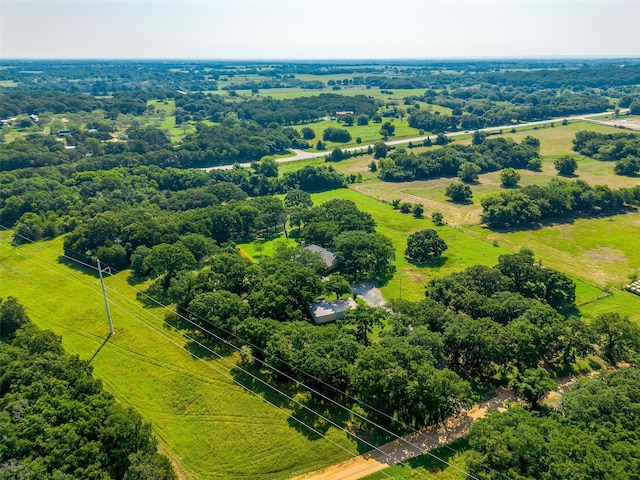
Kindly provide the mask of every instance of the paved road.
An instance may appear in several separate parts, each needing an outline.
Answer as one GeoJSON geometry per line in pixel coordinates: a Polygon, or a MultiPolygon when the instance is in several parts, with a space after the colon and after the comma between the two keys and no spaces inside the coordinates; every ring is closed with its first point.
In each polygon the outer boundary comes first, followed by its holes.
{"type": "MultiPolygon", "coordinates": [[[[596,117],[609,114],[613,112],[601,112],[601,113],[563,117],[554,118],[546,120],[510,125],[483,128],[478,130],[485,132],[491,132],[503,130],[509,130],[512,128],[520,128],[538,125],[547,124],[551,122],[560,122],[565,119],[570,120],[587,120],[596,117]]],[[[290,157],[280,158],[276,160],[279,163],[284,163],[323,157],[327,156],[331,152],[308,152],[297,149],[291,149],[296,154],[290,157]]],[[[418,137],[395,140],[385,142],[387,145],[392,146],[413,143],[420,143],[429,137],[434,141],[437,135],[427,135],[418,137]]],[[[373,143],[356,147],[346,148],[345,151],[353,152],[367,150],[370,146],[373,147],[373,143]]],[[[225,170],[233,168],[233,165],[223,165],[221,166],[209,167],[202,169],[208,171],[216,169],[225,170]]],[[[448,137],[454,137],[468,134],[472,131],[459,131],[444,134],[448,137]]],[[[241,163],[240,166],[244,168],[249,167],[251,163],[241,163]]],[[[625,113],[629,109],[623,109],[619,113],[625,113]]]]}
{"type": "MultiPolygon", "coordinates": [[[[477,420],[484,417],[490,409],[497,409],[504,412],[507,402],[515,400],[510,391],[500,389],[495,397],[447,420],[446,427],[440,426],[433,426],[421,430],[384,445],[379,448],[319,471],[296,477],[291,480],[356,480],[372,474],[388,467],[405,461],[435,449],[449,444],[458,439],[467,436],[471,425],[477,420]]],[[[567,392],[579,377],[564,377],[556,380],[558,388],[554,395],[562,395],[567,392]]],[[[592,372],[586,376],[591,376],[597,372],[592,372]]]]}

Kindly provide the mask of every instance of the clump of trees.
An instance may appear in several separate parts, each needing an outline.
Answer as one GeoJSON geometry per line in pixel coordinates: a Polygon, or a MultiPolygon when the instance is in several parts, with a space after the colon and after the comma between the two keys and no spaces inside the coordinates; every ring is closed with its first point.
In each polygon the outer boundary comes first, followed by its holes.
{"type": "Polygon", "coordinates": [[[323,141],[329,141],[342,143],[346,143],[351,141],[351,136],[348,130],[333,127],[329,127],[323,131],[323,141]]]}
{"type": "Polygon", "coordinates": [[[630,176],[637,175],[640,170],[640,135],[633,133],[602,134],[591,131],[585,130],[576,133],[573,143],[573,149],[580,154],[604,161],[612,161],[616,162],[614,170],[617,174],[630,176]]]}
{"type": "Polygon", "coordinates": [[[453,182],[446,186],[445,195],[452,201],[456,203],[467,203],[471,201],[473,196],[472,191],[470,186],[464,183],[460,182],[453,182]]]}
{"type": "Polygon", "coordinates": [[[613,190],[606,186],[599,185],[592,187],[582,180],[570,181],[554,179],[545,186],[530,185],[518,190],[490,194],[484,197],[481,202],[483,208],[482,221],[492,228],[522,227],[545,219],[566,217],[579,213],[588,214],[601,213],[612,214],[627,205],[640,205],[640,187],[624,188],[617,190],[613,190]]]}
{"type": "Polygon", "coordinates": [[[157,453],[157,442],[151,431],[151,426],[132,409],[118,404],[111,394],[103,390],[102,383],[92,377],[92,368],[89,363],[64,353],[60,337],[49,331],[40,330],[30,322],[23,308],[14,297],[0,300],[0,357],[3,363],[0,379],[0,427],[2,434],[2,446],[0,453],[3,475],[7,478],[81,478],[127,479],[150,478],[162,480],[174,480],[178,478],[168,458],[157,453]]]}
{"type": "Polygon", "coordinates": [[[637,386],[640,382],[640,371],[633,368],[604,373],[594,378],[579,380],[568,393],[564,395],[561,411],[532,413],[519,406],[511,405],[505,413],[494,411],[471,427],[469,441],[471,450],[466,453],[469,473],[485,480],[501,479],[505,476],[512,478],[548,478],[633,479],[638,457],[634,453],[640,445],[636,433],[640,428],[638,417],[627,413],[637,409],[640,402],[637,386]]]}
{"type": "Polygon", "coordinates": [[[511,167],[516,169],[527,168],[532,168],[532,164],[539,159],[539,140],[533,137],[527,136],[519,144],[509,138],[487,138],[479,144],[465,146],[458,144],[451,144],[439,149],[431,150],[419,154],[407,153],[397,153],[390,155],[392,162],[387,161],[379,165],[380,177],[386,181],[404,181],[421,180],[445,176],[459,176],[464,182],[471,183],[477,180],[479,173],[489,172],[511,167]]]}
{"type": "Polygon", "coordinates": [[[568,155],[564,155],[554,161],[554,166],[557,171],[559,175],[566,176],[570,176],[574,174],[578,166],[576,159],[573,157],[568,155]]]}

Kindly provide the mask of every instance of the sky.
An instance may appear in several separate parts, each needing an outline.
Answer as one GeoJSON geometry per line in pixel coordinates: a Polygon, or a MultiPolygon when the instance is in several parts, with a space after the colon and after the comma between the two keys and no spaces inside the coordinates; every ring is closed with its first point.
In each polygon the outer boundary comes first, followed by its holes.
{"type": "Polygon", "coordinates": [[[75,59],[240,59],[395,59],[530,57],[640,57],[640,0],[177,0],[0,0],[0,58],[75,59]]]}

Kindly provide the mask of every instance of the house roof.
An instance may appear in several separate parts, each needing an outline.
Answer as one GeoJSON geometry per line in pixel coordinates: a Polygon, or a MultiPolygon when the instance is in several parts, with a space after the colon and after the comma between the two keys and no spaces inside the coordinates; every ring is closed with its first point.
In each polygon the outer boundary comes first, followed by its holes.
{"type": "Polygon", "coordinates": [[[323,300],[312,304],[308,307],[313,318],[316,323],[321,322],[323,318],[337,316],[341,318],[346,311],[357,308],[357,304],[353,298],[350,297],[345,299],[330,301],[323,300]]]}
{"type": "Polygon", "coordinates": [[[327,268],[331,268],[333,266],[335,259],[335,255],[330,251],[322,247],[317,245],[312,244],[310,245],[306,245],[304,248],[320,255],[327,266],[327,268]]]}

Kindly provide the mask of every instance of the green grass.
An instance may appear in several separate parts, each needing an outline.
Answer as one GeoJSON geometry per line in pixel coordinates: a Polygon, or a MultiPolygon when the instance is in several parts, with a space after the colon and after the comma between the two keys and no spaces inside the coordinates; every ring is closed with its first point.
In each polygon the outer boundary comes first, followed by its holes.
{"type": "Polygon", "coordinates": [[[159,114],[155,115],[151,120],[152,124],[160,128],[166,132],[172,142],[178,142],[183,139],[186,134],[195,133],[195,122],[186,122],[180,125],[175,125],[175,100],[166,100],[162,101],[158,100],[150,100],[147,104],[154,107],[159,114]]]}
{"type": "Polygon", "coordinates": [[[377,230],[391,240],[396,250],[396,258],[394,262],[397,270],[394,276],[387,284],[380,287],[387,300],[400,297],[400,286],[402,281],[402,297],[411,300],[418,300],[424,297],[424,283],[430,279],[464,269],[472,265],[479,264],[493,265],[497,263],[498,256],[509,252],[449,226],[434,227],[433,223],[425,218],[417,219],[409,214],[403,214],[394,210],[389,204],[385,204],[365,195],[349,189],[341,189],[312,195],[314,203],[319,204],[334,198],[343,198],[353,200],[362,211],[370,212],[377,224],[377,230]],[[411,263],[403,256],[408,236],[412,233],[425,228],[435,228],[449,247],[441,259],[433,262],[432,266],[419,266],[411,263]]]}
{"type": "MultiPolygon", "coordinates": [[[[408,126],[407,120],[389,119],[383,118],[383,122],[379,124],[371,122],[365,126],[354,125],[349,127],[335,120],[325,120],[318,122],[304,124],[292,125],[299,130],[304,127],[309,127],[315,131],[316,138],[309,142],[314,148],[318,140],[321,140],[324,130],[331,127],[336,128],[345,129],[350,133],[352,140],[346,143],[325,142],[328,154],[336,147],[342,148],[353,147],[357,147],[356,138],[360,137],[364,145],[382,141],[380,130],[383,123],[390,121],[395,127],[395,135],[388,140],[397,140],[405,138],[411,138],[419,136],[419,131],[408,126]]],[[[308,151],[317,151],[312,148],[308,151]]]]}
{"type": "Polygon", "coordinates": [[[610,285],[619,287],[628,282],[629,277],[633,272],[640,273],[640,252],[637,247],[637,239],[640,232],[640,213],[628,213],[610,218],[580,218],[564,223],[553,224],[537,229],[502,232],[495,232],[479,227],[471,227],[469,230],[491,242],[495,240],[509,250],[516,250],[523,246],[533,249],[536,254],[551,266],[566,272],[575,277],[584,279],[601,287],[610,285]]]}
{"type": "MultiPolygon", "coordinates": [[[[24,304],[32,320],[40,327],[52,330],[63,337],[63,345],[68,352],[92,361],[95,375],[118,400],[133,407],[146,419],[150,421],[163,446],[186,472],[187,478],[199,480],[226,478],[249,479],[284,479],[303,472],[315,470],[345,459],[349,455],[331,443],[311,435],[291,419],[292,405],[271,393],[261,393],[285,411],[276,409],[232,382],[229,377],[239,373],[225,361],[209,358],[205,362],[197,360],[184,347],[189,341],[178,332],[163,325],[165,311],[160,308],[142,306],[136,299],[136,290],[126,282],[127,271],[106,279],[116,334],[105,342],[108,331],[99,282],[95,275],[59,262],[62,240],[12,247],[7,231],[0,235],[0,263],[2,267],[0,297],[15,296],[24,304]]],[[[326,436],[354,451],[355,444],[335,428],[327,428],[326,436]]]]}

